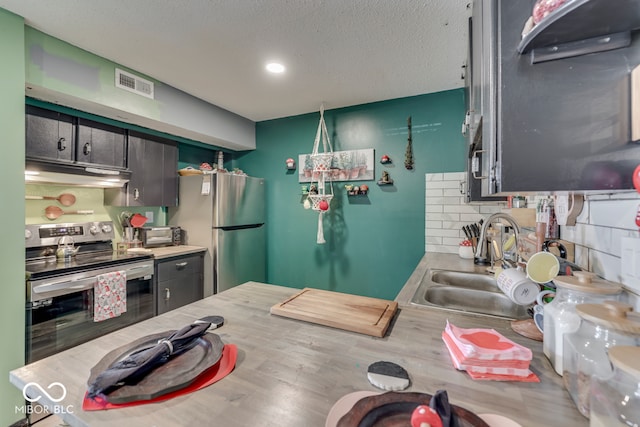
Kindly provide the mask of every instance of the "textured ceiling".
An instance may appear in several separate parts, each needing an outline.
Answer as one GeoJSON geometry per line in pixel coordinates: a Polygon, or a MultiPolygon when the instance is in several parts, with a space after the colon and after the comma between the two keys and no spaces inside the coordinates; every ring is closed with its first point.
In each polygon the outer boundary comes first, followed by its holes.
{"type": "Polygon", "coordinates": [[[0,0],[0,7],[24,17],[27,25],[74,45],[154,78],[211,103],[256,121],[318,111],[321,103],[328,109],[440,91],[462,87],[468,32],[469,0],[55,0],[0,0]],[[284,62],[288,70],[282,75],[266,75],[263,64],[274,59],[284,62]]]}

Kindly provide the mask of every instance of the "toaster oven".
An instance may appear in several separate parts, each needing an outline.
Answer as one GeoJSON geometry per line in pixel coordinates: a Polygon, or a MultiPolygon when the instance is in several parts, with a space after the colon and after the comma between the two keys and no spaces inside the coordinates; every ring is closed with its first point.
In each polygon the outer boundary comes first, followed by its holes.
{"type": "Polygon", "coordinates": [[[181,245],[181,231],[180,227],[174,226],[162,226],[160,227],[143,227],[138,230],[140,230],[139,237],[142,243],[143,247],[156,247],[177,245],[181,245]]]}

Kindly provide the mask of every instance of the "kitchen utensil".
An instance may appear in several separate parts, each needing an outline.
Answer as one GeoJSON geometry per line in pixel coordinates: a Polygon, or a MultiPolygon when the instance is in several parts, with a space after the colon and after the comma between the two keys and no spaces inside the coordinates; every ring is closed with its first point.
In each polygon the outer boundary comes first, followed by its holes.
{"type": "Polygon", "coordinates": [[[471,240],[473,236],[468,226],[463,226],[462,229],[464,233],[467,238],[467,239],[471,240]]]}
{"type": "Polygon", "coordinates": [[[323,325],[379,337],[384,335],[398,307],[397,302],[374,298],[310,288],[305,288],[286,300],[271,307],[270,312],[273,314],[323,325]]]}
{"type": "Polygon", "coordinates": [[[72,205],[76,202],[76,198],[73,194],[67,193],[63,193],[56,197],[54,196],[33,196],[29,195],[25,196],[25,200],[56,200],[62,205],[67,207],[72,205]]]}
{"type": "Polygon", "coordinates": [[[140,214],[136,213],[130,219],[130,225],[137,228],[145,226],[144,225],[148,220],[148,218],[140,214]]]}
{"type": "Polygon", "coordinates": [[[93,214],[95,210],[84,210],[64,211],[60,208],[56,206],[47,206],[45,209],[45,214],[46,218],[50,220],[54,220],[58,218],[63,215],[75,214],[88,215],[93,214]]]}

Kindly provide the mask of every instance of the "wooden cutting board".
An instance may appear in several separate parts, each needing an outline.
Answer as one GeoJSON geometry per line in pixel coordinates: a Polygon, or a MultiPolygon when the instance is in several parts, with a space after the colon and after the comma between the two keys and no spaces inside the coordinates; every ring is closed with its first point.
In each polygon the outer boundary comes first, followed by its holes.
{"type": "Polygon", "coordinates": [[[319,324],[378,337],[383,337],[397,309],[397,302],[330,291],[309,288],[305,288],[286,300],[271,307],[270,312],[277,315],[319,324]]]}

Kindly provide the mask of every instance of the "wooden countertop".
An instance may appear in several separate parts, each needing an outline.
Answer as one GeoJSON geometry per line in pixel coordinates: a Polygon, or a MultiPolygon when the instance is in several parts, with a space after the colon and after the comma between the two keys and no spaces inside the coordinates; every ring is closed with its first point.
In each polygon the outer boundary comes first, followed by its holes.
{"type": "Polygon", "coordinates": [[[154,248],[150,248],[155,259],[158,260],[179,256],[197,253],[206,251],[206,248],[198,246],[182,245],[176,246],[170,246],[154,248]]]}
{"type": "MultiPolygon", "coordinates": [[[[518,421],[522,426],[553,425],[587,426],[588,422],[575,408],[559,377],[543,355],[541,345],[512,332],[507,321],[494,318],[481,318],[435,309],[401,308],[385,337],[377,338],[269,314],[270,307],[296,293],[297,289],[249,282],[221,293],[113,333],[10,372],[10,382],[21,390],[28,382],[36,382],[44,388],[54,382],[61,382],[67,389],[67,395],[58,405],[68,410],[60,415],[70,426],[150,426],[203,425],[246,426],[276,427],[323,426],[333,404],[344,395],[359,390],[377,391],[368,381],[366,372],[369,364],[382,360],[398,363],[410,373],[411,385],[407,391],[432,393],[446,388],[451,402],[478,413],[498,413],[518,421]],[[217,331],[223,342],[238,345],[239,355],[235,370],[219,382],[197,392],[160,403],[105,411],[83,412],[81,406],[90,370],[107,352],[143,336],[180,327],[206,315],[221,315],[225,317],[225,325],[217,331]],[[533,349],[532,369],[540,376],[541,383],[474,381],[465,373],[454,369],[440,336],[447,319],[456,326],[493,328],[515,341],[533,349]]],[[[48,405],[55,404],[46,395],[39,402],[48,405]]]]}

